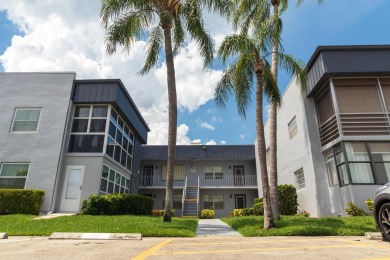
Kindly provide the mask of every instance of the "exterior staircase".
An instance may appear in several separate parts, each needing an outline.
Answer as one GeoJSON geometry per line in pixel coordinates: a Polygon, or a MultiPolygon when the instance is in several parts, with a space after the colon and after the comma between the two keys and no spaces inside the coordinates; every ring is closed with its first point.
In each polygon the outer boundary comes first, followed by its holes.
{"type": "Polygon", "coordinates": [[[184,200],[182,216],[185,217],[198,217],[198,201],[197,203],[198,195],[198,187],[196,186],[188,186],[186,189],[186,195],[184,200]]]}

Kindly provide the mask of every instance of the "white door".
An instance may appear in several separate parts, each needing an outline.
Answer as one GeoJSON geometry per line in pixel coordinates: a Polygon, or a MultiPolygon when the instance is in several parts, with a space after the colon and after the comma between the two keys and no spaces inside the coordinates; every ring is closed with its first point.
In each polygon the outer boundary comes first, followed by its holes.
{"type": "Polygon", "coordinates": [[[65,180],[61,199],[60,212],[79,212],[81,193],[81,188],[83,177],[84,170],[84,166],[67,166],[65,180]]]}

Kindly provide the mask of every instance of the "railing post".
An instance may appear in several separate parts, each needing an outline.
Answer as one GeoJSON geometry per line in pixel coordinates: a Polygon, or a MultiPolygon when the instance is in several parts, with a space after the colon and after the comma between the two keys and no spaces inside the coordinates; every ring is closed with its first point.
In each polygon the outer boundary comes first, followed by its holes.
{"type": "Polygon", "coordinates": [[[200,190],[200,178],[198,175],[198,184],[197,199],[197,214],[199,218],[199,198],[200,194],[199,196],[200,190]]]}
{"type": "Polygon", "coordinates": [[[185,179],[185,183],[183,191],[182,200],[182,211],[181,215],[183,216],[184,210],[184,204],[186,196],[187,180],[187,176],[185,179]]]}

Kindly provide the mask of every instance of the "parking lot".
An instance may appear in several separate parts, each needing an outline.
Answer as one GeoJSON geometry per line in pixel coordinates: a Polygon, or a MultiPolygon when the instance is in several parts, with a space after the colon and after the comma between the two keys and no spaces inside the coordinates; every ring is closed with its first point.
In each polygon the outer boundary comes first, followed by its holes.
{"type": "Polygon", "coordinates": [[[258,237],[254,238],[234,237],[207,237],[185,238],[144,238],[140,240],[50,240],[46,237],[12,237],[0,241],[0,259],[290,259],[390,259],[390,244],[379,240],[369,240],[363,237],[258,237]]]}

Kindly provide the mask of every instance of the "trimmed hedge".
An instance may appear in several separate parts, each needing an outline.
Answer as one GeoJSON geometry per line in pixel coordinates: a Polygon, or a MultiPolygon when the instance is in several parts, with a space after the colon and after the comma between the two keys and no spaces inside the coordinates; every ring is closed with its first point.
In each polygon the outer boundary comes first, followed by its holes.
{"type": "Polygon", "coordinates": [[[94,215],[149,215],[152,213],[152,209],[154,202],[152,198],[140,195],[130,194],[109,194],[105,195],[90,195],[89,200],[84,200],[82,204],[81,214],[94,215]]]}
{"type": "Polygon", "coordinates": [[[9,214],[23,214],[38,215],[40,211],[45,193],[43,190],[23,189],[0,189],[0,215],[9,214]]]}
{"type": "MultiPolygon", "coordinates": [[[[282,215],[293,215],[297,214],[298,210],[298,198],[297,194],[296,189],[293,185],[289,184],[284,184],[282,185],[278,185],[277,189],[278,189],[279,208],[281,216],[282,215]]],[[[254,201],[253,208],[256,216],[257,215],[264,215],[263,200],[263,198],[255,198],[254,201]]]]}
{"type": "Polygon", "coordinates": [[[298,196],[296,190],[296,189],[293,185],[289,184],[284,184],[282,185],[278,185],[277,189],[278,191],[279,207],[281,216],[282,215],[293,215],[297,214],[298,210],[298,196]]]}

